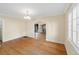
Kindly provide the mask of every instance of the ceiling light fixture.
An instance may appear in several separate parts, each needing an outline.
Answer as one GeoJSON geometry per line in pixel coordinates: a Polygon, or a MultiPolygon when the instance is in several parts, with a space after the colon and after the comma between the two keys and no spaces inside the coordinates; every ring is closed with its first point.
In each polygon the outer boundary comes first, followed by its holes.
{"type": "Polygon", "coordinates": [[[25,14],[24,19],[31,20],[31,17],[29,15],[29,9],[27,9],[25,14]]]}

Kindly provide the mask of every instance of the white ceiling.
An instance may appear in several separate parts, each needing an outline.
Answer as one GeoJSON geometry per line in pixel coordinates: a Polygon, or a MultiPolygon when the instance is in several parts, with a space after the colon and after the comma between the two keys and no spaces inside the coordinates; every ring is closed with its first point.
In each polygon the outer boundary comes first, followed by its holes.
{"type": "Polygon", "coordinates": [[[30,9],[30,16],[33,17],[42,17],[46,16],[44,17],[48,16],[52,16],[64,14],[64,11],[68,6],[70,4],[66,3],[0,3],[0,15],[4,15],[7,16],[5,15],[15,17],[23,19],[24,15],[25,15],[25,11],[26,9],[30,9]]]}

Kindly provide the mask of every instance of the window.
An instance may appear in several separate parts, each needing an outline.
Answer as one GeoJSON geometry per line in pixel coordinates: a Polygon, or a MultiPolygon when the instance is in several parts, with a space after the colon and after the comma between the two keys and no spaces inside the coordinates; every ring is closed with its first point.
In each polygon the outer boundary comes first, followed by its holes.
{"type": "Polygon", "coordinates": [[[77,41],[77,26],[76,13],[76,7],[74,7],[72,11],[72,16],[73,14],[72,19],[72,32],[73,34],[72,33],[73,37],[73,41],[76,45],[77,41]]]}
{"type": "Polygon", "coordinates": [[[69,33],[69,37],[74,44],[79,48],[79,4],[76,4],[72,9],[69,14],[68,17],[68,28],[69,30],[68,29],[69,33]]]}

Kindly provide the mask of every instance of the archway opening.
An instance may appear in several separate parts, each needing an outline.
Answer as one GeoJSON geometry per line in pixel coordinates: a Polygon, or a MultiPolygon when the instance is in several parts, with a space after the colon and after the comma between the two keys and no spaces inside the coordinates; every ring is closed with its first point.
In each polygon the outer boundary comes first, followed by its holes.
{"type": "Polygon", "coordinates": [[[37,24],[34,24],[34,35],[36,39],[42,41],[46,41],[46,24],[42,23],[43,24],[39,23],[35,23],[37,24]]]}

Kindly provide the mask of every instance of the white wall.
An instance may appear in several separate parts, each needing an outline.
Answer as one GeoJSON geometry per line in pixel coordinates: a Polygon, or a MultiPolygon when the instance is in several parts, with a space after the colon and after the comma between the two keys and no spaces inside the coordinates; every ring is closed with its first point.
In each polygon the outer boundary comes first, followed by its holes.
{"type": "Polygon", "coordinates": [[[3,40],[4,42],[10,40],[18,38],[26,35],[26,26],[27,26],[25,21],[23,20],[13,18],[7,17],[2,17],[3,21],[3,40]]]}
{"type": "Polygon", "coordinates": [[[6,41],[18,38],[24,36],[34,37],[34,24],[39,23],[40,24],[44,24],[42,23],[46,24],[46,40],[48,41],[57,42],[55,43],[60,43],[64,44],[65,34],[65,24],[64,15],[60,15],[58,16],[53,16],[47,17],[39,18],[35,20],[28,21],[23,19],[23,20],[13,18],[7,17],[2,17],[4,21],[3,22],[3,41],[6,41]]]}
{"type": "Polygon", "coordinates": [[[46,40],[49,41],[60,43],[62,43],[63,45],[65,37],[65,34],[64,29],[65,31],[64,25],[65,21],[64,23],[64,16],[62,15],[59,16],[53,16],[40,18],[35,20],[27,21],[23,19],[23,20],[13,18],[9,17],[2,17],[3,21],[3,41],[6,41],[18,38],[24,36],[34,37],[34,24],[38,23],[41,24],[46,24],[46,40]]]}
{"type": "Polygon", "coordinates": [[[64,30],[65,31],[64,25],[65,26],[64,22],[65,24],[64,17],[65,16],[56,16],[54,17],[48,18],[48,22],[49,20],[51,21],[47,24],[46,28],[47,26],[47,35],[46,36],[48,41],[51,41],[64,44],[65,34],[64,30]]]}
{"type": "Polygon", "coordinates": [[[49,41],[60,43],[62,43],[63,45],[65,37],[65,31],[64,33],[65,29],[65,23],[64,16],[62,15],[59,16],[53,16],[41,18],[35,20],[29,21],[28,21],[27,25],[28,23],[27,31],[27,35],[31,37],[34,37],[34,24],[37,23],[42,23],[46,24],[46,40],[49,41]]]}

